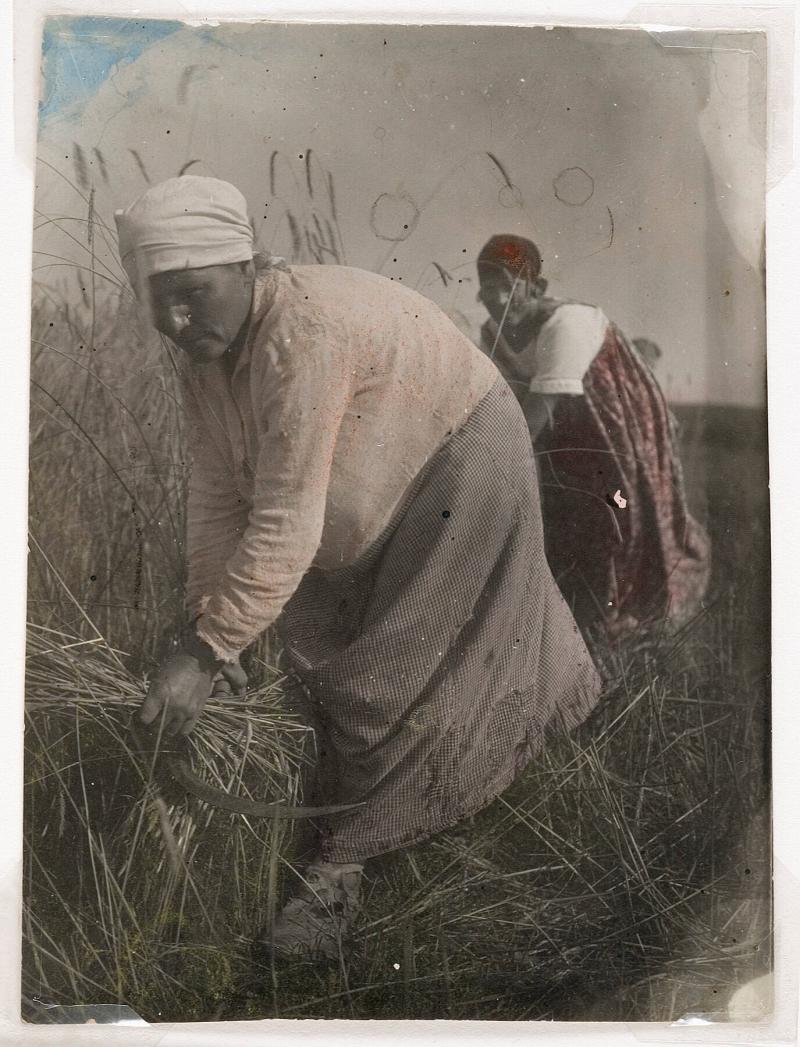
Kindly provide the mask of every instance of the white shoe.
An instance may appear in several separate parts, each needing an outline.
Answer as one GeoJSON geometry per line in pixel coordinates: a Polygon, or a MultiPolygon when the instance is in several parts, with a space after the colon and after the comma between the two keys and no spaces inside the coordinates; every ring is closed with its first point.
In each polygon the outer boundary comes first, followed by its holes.
{"type": "Polygon", "coordinates": [[[267,932],[261,942],[275,957],[290,959],[335,959],[358,911],[363,865],[331,863],[317,861],[307,867],[300,890],[285,906],[277,917],[271,932],[267,932]]]}

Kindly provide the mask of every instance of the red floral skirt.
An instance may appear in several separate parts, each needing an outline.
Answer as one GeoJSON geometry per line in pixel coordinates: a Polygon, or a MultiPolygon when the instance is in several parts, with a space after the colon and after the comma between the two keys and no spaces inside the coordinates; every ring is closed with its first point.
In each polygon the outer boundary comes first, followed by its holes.
{"type": "Polygon", "coordinates": [[[679,625],[697,611],[707,588],[710,565],[710,545],[706,533],[688,511],[670,412],[656,379],[614,328],[610,326],[604,344],[584,378],[584,396],[560,396],[551,425],[540,435],[535,448],[541,480],[546,549],[552,571],[583,630],[602,623],[615,632],[640,623],[669,618],[679,625]]]}

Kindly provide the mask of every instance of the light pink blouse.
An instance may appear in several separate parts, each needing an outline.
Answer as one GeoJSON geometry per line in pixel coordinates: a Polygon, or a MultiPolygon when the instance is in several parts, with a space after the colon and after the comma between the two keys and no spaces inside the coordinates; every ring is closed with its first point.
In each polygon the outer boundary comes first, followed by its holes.
{"type": "Polygon", "coordinates": [[[420,469],[466,419],[498,377],[497,369],[432,302],[417,293],[376,274],[339,266],[300,266],[258,274],[248,336],[231,375],[224,360],[186,369],[185,394],[192,465],[188,505],[188,610],[197,621],[197,632],[221,658],[231,659],[274,621],[312,563],[329,570],[352,563],[379,535],[420,469]]]}

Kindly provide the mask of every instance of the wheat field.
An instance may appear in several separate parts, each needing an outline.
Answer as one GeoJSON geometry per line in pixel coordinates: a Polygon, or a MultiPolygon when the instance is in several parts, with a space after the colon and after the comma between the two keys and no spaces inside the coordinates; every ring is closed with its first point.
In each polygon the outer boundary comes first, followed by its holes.
{"type": "MultiPolygon", "coordinates": [[[[122,278],[108,222],[94,210],[91,176],[78,152],[72,179],[76,212],[64,229],[64,256],[41,258],[34,279],[31,352],[29,621],[26,686],[23,1013],[28,1021],[47,1021],[49,1004],[124,1003],[149,1022],[271,1017],[672,1020],[693,1012],[725,1017],[727,1001],[739,986],[770,969],[768,541],[764,452],[698,432],[687,445],[715,547],[715,576],[707,608],[677,635],[655,632],[599,653],[611,680],[600,708],[578,732],[549,746],[509,791],[479,815],[421,845],[370,863],[365,905],[351,949],[333,966],[274,965],[250,945],[293,884],[305,843],[303,825],[226,814],[176,792],[132,746],[126,725],[182,617],[185,460],[176,365],[169,346],[142,323],[122,278]],[[763,475],[764,485],[737,483],[737,455],[749,455],[749,477],[763,475]]],[[[213,700],[192,740],[192,763],[208,780],[244,796],[298,799],[315,745],[276,640],[268,635],[247,658],[250,688],[244,697],[213,700]]],[[[332,178],[326,196],[285,217],[285,253],[290,260],[336,262],[342,255],[332,178]]]]}

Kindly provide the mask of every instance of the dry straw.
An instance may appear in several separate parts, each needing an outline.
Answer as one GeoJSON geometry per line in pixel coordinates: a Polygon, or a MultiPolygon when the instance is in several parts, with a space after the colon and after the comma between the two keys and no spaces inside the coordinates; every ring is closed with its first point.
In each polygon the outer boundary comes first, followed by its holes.
{"type": "MultiPolygon", "coordinates": [[[[579,732],[546,745],[517,784],[485,812],[419,847],[382,860],[368,870],[365,909],[351,949],[331,968],[277,967],[251,954],[250,939],[275,913],[283,886],[292,887],[299,846],[291,823],[226,815],[169,790],[131,746],[126,724],[182,613],[185,456],[176,359],[137,319],[115,255],[112,234],[96,203],[91,171],[114,178],[107,159],[76,152],[75,218],[37,213],[37,226],[51,238],[37,257],[32,343],[30,621],[27,682],[23,986],[26,1017],[44,1021],[41,1003],[125,1002],[151,1021],[224,1017],[541,1018],[675,1019],[687,1011],[721,1012],[731,991],[769,965],[769,859],[764,607],[766,538],[746,489],[725,519],[711,519],[718,576],[716,603],[680,634],[647,636],[622,648],[598,651],[612,681],[598,713],[579,732]]],[[[288,681],[276,667],[278,653],[268,641],[250,663],[252,688],[245,698],[212,701],[191,740],[193,765],[208,781],[236,794],[296,800],[310,734],[284,707],[288,681]]],[[[299,170],[274,153],[265,168],[274,183],[261,235],[266,248],[294,245],[294,261],[343,261],[332,177],[309,149],[299,170]]]]}

